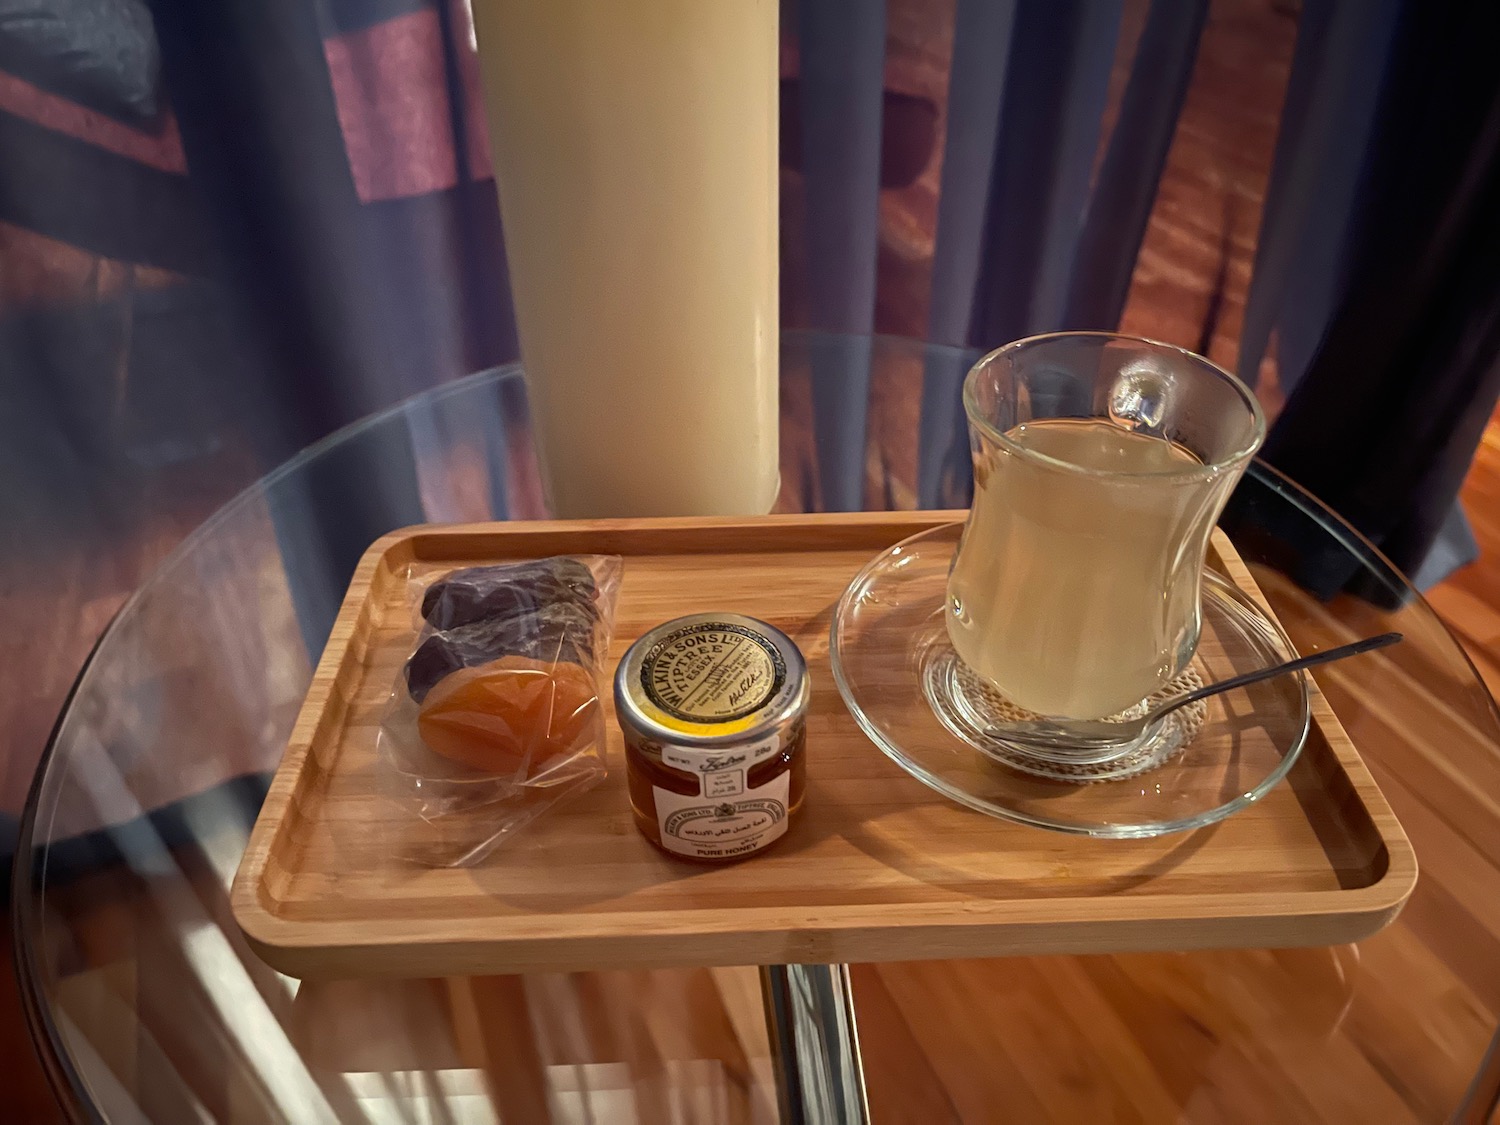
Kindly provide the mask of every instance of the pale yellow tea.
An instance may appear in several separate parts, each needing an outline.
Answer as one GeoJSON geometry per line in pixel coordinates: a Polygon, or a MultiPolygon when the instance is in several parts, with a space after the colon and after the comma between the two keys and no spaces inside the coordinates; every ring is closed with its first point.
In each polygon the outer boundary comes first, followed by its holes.
{"type": "Polygon", "coordinates": [[[1215,490],[1204,490],[1200,474],[1180,473],[1202,463],[1182,447],[1096,419],[1048,419],[1022,424],[1005,434],[1014,449],[990,442],[976,464],[973,508],[949,583],[948,633],[962,660],[1014,702],[1040,714],[1081,718],[1103,717],[1127,709],[1170,681],[1188,661],[1198,640],[1200,567],[1212,525],[1201,509],[1219,502],[1215,490]]]}

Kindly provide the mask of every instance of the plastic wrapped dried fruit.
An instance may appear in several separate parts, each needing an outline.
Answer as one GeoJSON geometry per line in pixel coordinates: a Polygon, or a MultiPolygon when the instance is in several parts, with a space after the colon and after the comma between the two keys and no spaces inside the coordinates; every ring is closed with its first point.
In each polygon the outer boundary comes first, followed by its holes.
{"type": "Polygon", "coordinates": [[[572,605],[597,615],[598,586],[588,565],[578,558],[556,557],[532,562],[469,568],[452,572],[427,588],[421,602],[422,617],[435,629],[446,630],[480,621],[512,617],[549,606],[572,605]]]}
{"type": "Polygon", "coordinates": [[[469,568],[412,581],[411,600],[419,625],[412,653],[392,690],[378,735],[387,788],[433,829],[416,856],[421,862],[446,866],[471,864],[560,800],[599,782],[605,774],[598,656],[607,651],[620,559],[581,555],[469,568]]]}
{"type": "Polygon", "coordinates": [[[444,678],[460,670],[494,662],[505,655],[522,656],[538,661],[571,663],[587,666],[593,662],[593,643],[597,614],[585,614],[576,605],[549,605],[533,612],[518,613],[504,618],[473,621],[457,628],[432,633],[422,642],[406,665],[407,689],[415,701],[422,704],[427,694],[444,678]]]}
{"type": "Polygon", "coordinates": [[[587,732],[597,713],[597,696],[589,672],[579,664],[567,662],[549,663],[509,654],[491,662],[464,668],[444,678],[426,695],[418,714],[418,734],[429,749],[475,770],[507,775],[537,767],[545,770],[559,755],[566,755],[587,732]]]}

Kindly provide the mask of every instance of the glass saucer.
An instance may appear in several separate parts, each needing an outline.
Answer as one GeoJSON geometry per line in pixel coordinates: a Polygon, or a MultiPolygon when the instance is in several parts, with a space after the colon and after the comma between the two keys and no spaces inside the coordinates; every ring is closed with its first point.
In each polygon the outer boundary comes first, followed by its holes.
{"type": "MultiPolygon", "coordinates": [[[[978,683],[957,659],[948,640],[943,615],[948,571],[963,525],[955,524],[917,534],[876,557],[855,577],[839,602],[831,630],[831,663],[837,685],[854,719],[878,747],[915,777],[959,803],[1002,819],[1074,834],[1122,838],[1148,837],[1210,825],[1255,801],[1288,774],[1308,735],[1310,715],[1305,674],[1290,675],[1209,698],[1198,712],[1188,708],[1145,737],[1146,755],[1069,771],[1036,760],[1010,740],[993,736],[1006,720],[1005,702],[978,683]]],[[[1203,624],[1199,647],[1188,673],[1208,683],[1296,656],[1282,629],[1222,575],[1207,568],[1202,587],[1203,624]]]]}

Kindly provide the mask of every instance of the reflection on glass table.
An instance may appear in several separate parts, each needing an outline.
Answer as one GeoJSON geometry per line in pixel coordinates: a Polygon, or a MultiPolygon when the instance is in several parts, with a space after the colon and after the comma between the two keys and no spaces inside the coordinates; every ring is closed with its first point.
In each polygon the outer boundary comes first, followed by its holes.
{"type": "MultiPolygon", "coordinates": [[[[301,983],[271,971],[246,949],[227,909],[227,889],[356,558],[378,534],[415,522],[542,516],[519,372],[507,368],[445,386],[333,436],[261,481],[196,532],[125,605],[80,676],[29,799],[13,900],[17,951],[35,1036],[60,1094],[80,1121],[773,1122],[780,1112],[771,1037],[793,978],[762,987],[755,968],[637,971],[383,982],[301,983]]],[[[1301,652],[1396,629],[1404,645],[1319,672],[1320,683],[1410,835],[1423,870],[1415,895],[1394,925],[1354,947],[1022,958],[854,966],[852,992],[873,1121],[1442,1122],[1489,1094],[1479,1075],[1500,1007],[1500,884],[1492,844],[1500,835],[1500,728],[1491,699],[1455,642],[1407,583],[1312,497],[1256,464],[1221,521],[1301,652]]],[[[782,508],[821,508],[820,468],[842,457],[870,508],[964,504],[968,448],[956,410],[918,415],[914,402],[954,400],[969,354],[899,341],[788,336],[782,358],[782,508]],[[868,448],[829,450],[811,386],[867,362],[868,448]]]]}

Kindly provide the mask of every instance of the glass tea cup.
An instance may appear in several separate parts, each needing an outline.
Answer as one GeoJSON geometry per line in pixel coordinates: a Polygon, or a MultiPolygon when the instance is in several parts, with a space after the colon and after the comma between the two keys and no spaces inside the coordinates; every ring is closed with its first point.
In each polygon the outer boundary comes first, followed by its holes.
{"type": "Polygon", "coordinates": [[[975,477],[974,499],[949,575],[945,616],[949,640],[967,668],[1017,708],[1060,721],[1103,718],[1129,711],[1184,672],[1197,647],[1201,626],[1200,583],[1211,531],[1235,485],[1264,438],[1265,420],[1254,395],[1240,381],[1200,356],[1170,345],[1106,333],[1057,333],[1015,341],[982,358],[967,375],[964,391],[975,477]]]}

